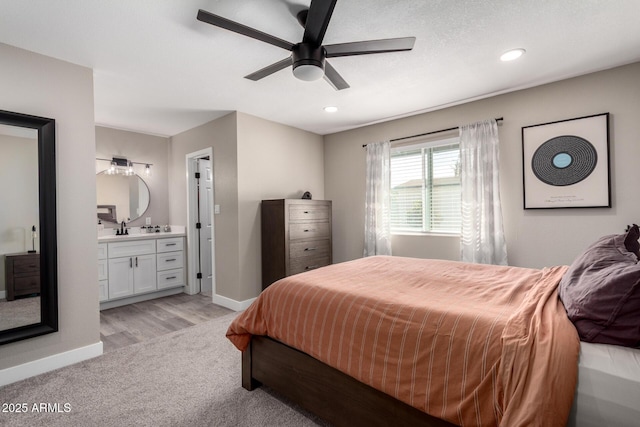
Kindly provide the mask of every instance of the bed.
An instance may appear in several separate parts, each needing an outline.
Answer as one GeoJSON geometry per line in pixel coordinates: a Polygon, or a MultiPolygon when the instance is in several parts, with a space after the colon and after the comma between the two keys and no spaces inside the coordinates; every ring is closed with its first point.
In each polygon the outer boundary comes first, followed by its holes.
{"type": "Polygon", "coordinates": [[[263,383],[335,425],[415,425],[438,426],[463,425],[496,425],[507,426],[622,425],[639,417],[633,397],[639,392],[637,349],[611,352],[617,346],[581,343],[579,333],[558,295],[559,283],[576,272],[573,265],[539,269],[479,265],[439,260],[421,260],[398,257],[371,257],[330,266],[283,279],[266,289],[257,300],[230,325],[227,336],[243,354],[243,387],[250,390],[263,383]],[[627,358],[625,366],[637,375],[621,386],[620,374],[610,366],[620,366],[619,357],[627,358]],[[610,390],[622,390],[620,399],[610,390]],[[611,418],[611,411],[619,413],[618,418],[611,418]]]}

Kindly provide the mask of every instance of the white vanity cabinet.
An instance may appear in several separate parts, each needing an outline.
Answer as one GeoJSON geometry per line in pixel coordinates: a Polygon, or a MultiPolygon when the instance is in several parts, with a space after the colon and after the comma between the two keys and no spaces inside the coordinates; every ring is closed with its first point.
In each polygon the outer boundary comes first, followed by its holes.
{"type": "Polygon", "coordinates": [[[155,240],[139,240],[137,241],[117,242],[109,243],[108,247],[109,263],[108,261],[109,277],[109,299],[120,298],[140,293],[153,291],[157,289],[156,278],[155,240]]]}
{"type": "Polygon", "coordinates": [[[145,238],[125,237],[98,244],[99,252],[98,259],[101,309],[108,308],[181,292],[184,285],[184,237],[162,237],[154,238],[145,236],[145,238]]]}

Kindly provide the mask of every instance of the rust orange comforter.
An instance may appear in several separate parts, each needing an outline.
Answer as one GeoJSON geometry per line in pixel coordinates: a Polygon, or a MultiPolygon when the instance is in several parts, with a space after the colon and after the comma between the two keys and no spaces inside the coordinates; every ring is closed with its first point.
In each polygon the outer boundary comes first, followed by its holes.
{"type": "Polygon", "coordinates": [[[464,426],[565,426],[576,386],[579,339],[557,295],[557,285],[567,267],[562,266],[542,269],[492,266],[449,261],[377,256],[333,265],[280,280],[266,289],[254,303],[234,320],[228,329],[227,336],[239,350],[246,350],[251,335],[266,335],[297,349],[369,385],[436,417],[464,426]]]}

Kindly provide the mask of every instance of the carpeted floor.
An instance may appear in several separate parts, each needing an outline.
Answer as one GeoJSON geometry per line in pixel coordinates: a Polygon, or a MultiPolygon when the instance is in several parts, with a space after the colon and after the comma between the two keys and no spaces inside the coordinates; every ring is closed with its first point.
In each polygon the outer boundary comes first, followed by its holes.
{"type": "Polygon", "coordinates": [[[240,352],[224,337],[228,324],[235,317],[234,313],[144,342],[113,351],[102,356],[0,388],[0,426],[99,426],[279,426],[327,426],[321,420],[291,405],[268,390],[260,389],[250,392],[241,388],[240,352]],[[12,412],[11,403],[27,410],[20,413],[12,412]]]}

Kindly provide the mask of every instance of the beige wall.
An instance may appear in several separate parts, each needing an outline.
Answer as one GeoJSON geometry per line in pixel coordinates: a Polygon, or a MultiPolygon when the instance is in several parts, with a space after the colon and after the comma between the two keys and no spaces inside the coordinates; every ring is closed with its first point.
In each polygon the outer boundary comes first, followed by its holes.
{"type": "MultiPolygon", "coordinates": [[[[343,261],[361,257],[363,249],[364,190],[365,165],[363,144],[446,128],[489,118],[504,117],[504,123],[499,127],[501,190],[510,265],[538,267],[570,263],[579,252],[601,235],[622,232],[627,224],[640,221],[640,199],[637,194],[637,175],[640,152],[638,137],[640,133],[640,62],[630,65],[419,115],[325,136],[325,196],[334,201],[334,261],[343,261]],[[523,210],[521,127],[525,126],[595,114],[610,112],[612,208],[543,210],[523,210]]],[[[393,253],[397,255],[451,259],[459,259],[458,237],[392,236],[393,253]]]]}
{"type": "Polygon", "coordinates": [[[238,286],[240,269],[238,257],[239,250],[238,233],[237,142],[237,129],[236,112],[172,137],[169,146],[169,180],[170,222],[177,225],[188,225],[187,209],[186,154],[212,147],[213,155],[214,189],[215,203],[221,206],[220,214],[214,216],[215,238],[215,257],[216,293],[232,298],[238,286]]]}
{"type": "Polygon", "coordinates": [[[238,112],[238,185],[239,229],[240,287],[232,298],[241,301],[257,296],[261,290],[261,246],[260,201],[266,199],[300,198],[305,191],[310,191],[314,199],[324,199],[324,161],[322,136],[238,112]]]}
{"type": "Polygon", "coordinates": [[[0,43],[0,91],[2,99],[2,109],[56,119],[57,228],[58,261],[59,332],[6,345],[0,346],[0,370],[93,344],[99,343],[99,307],[97,287],[97,255],[95,213],[92,201],[96,199],[94,162],[95,156],[95,141],[92,70],[50,58],[0,43]]]}
{"type": "MultiPolygon", "coordinates": [[[[96,131],[96,157],[107,159],[114,157],[121,156],[136,162],[153,164],[151,176],[144,175],[144,165],[134,164],[134,170],[147,184],[150,194],[150,206],[142,217],[129,223],[130,226],[140,226],[145,225],[145,218],[150,217],[153,225],[161,225],[169,224],[168,172],[169,138],[97,126],[96,131]]],[[[106,170],[110,163],[103,161],[96,161],[96,173],[106,170]]],[[[115,225],[104,224],[108,227],[114,227],[115,225]]],[[[184,223],[179,223],[175,225],[184,225],[184,223]]]]}
{"type": "Polygon", "coordinates": [[[311,191],[315,198],[324,197],[323,140],[321,136],[242,113],[233,113],[171,138],[170,147],[170,179],[169,190],[171,221],[177,224],[187,224],[186,171],[186,155],[209,147],[213,148],[214,190],[215,203],[220,206],[220,214],[214,216],[215,240],[216,294],[240,302],[256,297],[261,289],[260,200],[272,198],[299,198],[304,191],[311,191]]]}

